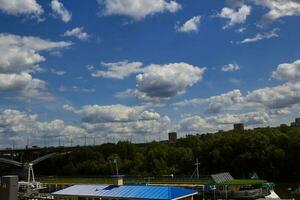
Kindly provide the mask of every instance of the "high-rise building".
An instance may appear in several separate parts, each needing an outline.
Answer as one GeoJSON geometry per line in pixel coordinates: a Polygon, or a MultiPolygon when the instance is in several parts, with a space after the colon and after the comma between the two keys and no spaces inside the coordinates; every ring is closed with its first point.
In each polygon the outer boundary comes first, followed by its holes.
{"type": "Polygon", "coordinates": [[[175,132],[172,132],[168,133],[169,138],[169,142],[175,142],[177,139],[177,133],[175,132]]]}

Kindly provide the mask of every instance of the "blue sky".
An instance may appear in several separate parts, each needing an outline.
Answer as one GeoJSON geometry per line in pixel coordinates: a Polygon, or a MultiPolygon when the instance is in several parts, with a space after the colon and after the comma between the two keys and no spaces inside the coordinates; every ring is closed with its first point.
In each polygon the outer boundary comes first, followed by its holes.
{"type": "Polygon", "coordinates": [[[276,126],[282,123],[289,123],[299,114],[300,92],[300,37],[300,2],[296,0],[249,0],[213,1],[127,0],[93,0],[85,2],[75,1],[0,0],[0,146],[6,147],[14,143],[18,146],[24,146],[29,137],[32,144],[43,145],[43,138],[48,137],[50,141],[64,140],[66,144],[72,140],[80,142],[80,137],[98,138],[99,142],[125,140],[141,141],[164,139],[168,131],[177,131],[180,135],[211,132],[232,129],[232,123],[243,122],[249,128],[260,126],[276,126]]]}

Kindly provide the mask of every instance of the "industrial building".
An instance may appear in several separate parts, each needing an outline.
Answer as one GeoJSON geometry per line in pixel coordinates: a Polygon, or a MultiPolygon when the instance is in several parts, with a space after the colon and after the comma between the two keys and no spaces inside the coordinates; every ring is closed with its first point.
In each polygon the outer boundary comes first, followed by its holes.
{"type": "Polygon", "coordinates": [[[83,185],[75,185],[53,193],[52,194],[56,200],[104,200],[119,199],[132,200],[136,199],[140,200],[144,199],[151,200],[177,200],[181,199],[186,200],[193,200],[193,196],[197,194],[197,191],[189,189],[183,187],[165,186],[158,186],[136,185],[83,185]]]}

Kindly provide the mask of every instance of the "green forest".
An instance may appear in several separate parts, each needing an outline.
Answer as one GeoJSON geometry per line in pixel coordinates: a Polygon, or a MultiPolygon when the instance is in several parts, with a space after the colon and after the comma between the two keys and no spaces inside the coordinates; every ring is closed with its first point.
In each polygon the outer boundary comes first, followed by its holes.
{"type": "MultiPolygon", "coordinates": [[[[194,163],[197,158],[200,163],[199,171],[202,176],[220,172],[230,172],[236,178],[248,178],[251,173],[255,172],[259,178],[272,181],[300,181],[300,128],[284,127],[277,128],[259,128],[237,132],[231,131],[209,134],[190,135],[179,139],[174,143],[162,142],[153,142],[145,144],[134,144],[127,142],[120,142],[116,144],[109,143],[93,147],[83,147],[68,154],[56,157],[41,163],[35,166],[35,172],[40,176],[92,176],[111,175],[116,173],[114,160],[117,160],[119,170],[119,174],[137,176],[164,176],[172,174],[175,176],[186,176],[190,177],[195,168],[194,163]]],[[[5,170],[5,166],[1,165],[0,169],[5,170]]]]}

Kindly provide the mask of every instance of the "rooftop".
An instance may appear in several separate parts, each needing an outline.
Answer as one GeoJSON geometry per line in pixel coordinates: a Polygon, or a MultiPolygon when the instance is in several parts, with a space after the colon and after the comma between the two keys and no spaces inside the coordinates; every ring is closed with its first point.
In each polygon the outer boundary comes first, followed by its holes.
{"type": "Polygon", "coordinates": [[[144,199],[167,200],[175,200],[183,198],[197,194],[197,191],[189,189],[183,187],[163,186],[156,186],[134,185],[125,185],[121,186],[109,185],[75,185],[59,191],[53,193],[52,195],[57,196],[76,196],[91,197],[114,198],[121,198],[140,199],[144,199]]]}

